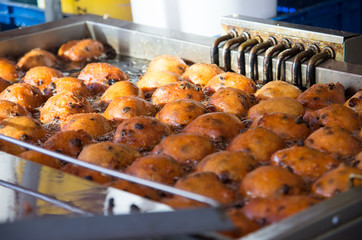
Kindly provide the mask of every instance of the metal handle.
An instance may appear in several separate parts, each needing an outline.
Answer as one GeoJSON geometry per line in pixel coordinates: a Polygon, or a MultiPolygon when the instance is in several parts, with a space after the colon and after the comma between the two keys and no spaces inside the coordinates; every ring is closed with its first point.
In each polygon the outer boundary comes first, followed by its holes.
{"type": "Polygon", "coordinates": [[[219,49],[218,47],[220,43],[227,40],[238,36],[237,32],[235,30],[231,30],[225,35],[221,36],[216,39],[212,45],[210,54],[211,58],[211,63],[213,63],[217,65],[219,65],[219,49]]]}
{"type": "Polygon", "coordinates": [[[255,38],[247,40],[240,45],[238,49],[238,63],[239,73],[243,75],[246,75],[246,71],[245,56],[245,51],[249,48],[254,46],[257,44],[262,42],[262,40],[260,36],[256,36],[255,38]]]}
{"type": "Polygon", "coordinates": [[[244,42],[250,38],[249,34],[247,32],[243,32],[239,37],[234,38],[230,40],[224,45],[223,50],[224,68],[225,71],[230,71],[231,69],[231,58],[230,54],[231,50],[231,47],[236,44],[240,44],[243,42],[244,42]]]}
{"type": "Polygon", "coordinates": [[[304,50],[304,46],[302,44],[298,43],[296,43],[292,48],[284,50],[278,54],[276,62],[276,66],[275,71],[276,75],[275,79],[285,81],[285,71],[283,75],[282,73],[282,69],[286,70],[285,69],[285,60],[295,55],[304,50]]]}
{"type": "Polygon", "coordinates": [[[308,63],[307,68],[306,83],[306,87],[310,86],[316,83],[315,80],[315,68],[318,62],[319,63],[320,63],[328,59],[333,59],[335,55],[333,49],[330,47],[325,47],[321,52],[317,54],[312,57],[311,58],[308,63]]]}

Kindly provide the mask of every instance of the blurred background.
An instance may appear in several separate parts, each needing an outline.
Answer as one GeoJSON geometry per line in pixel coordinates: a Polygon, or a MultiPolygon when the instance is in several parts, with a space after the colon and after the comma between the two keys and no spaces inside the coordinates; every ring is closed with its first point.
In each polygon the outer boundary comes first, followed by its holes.
{"type": "Polygon", "coordinates": [[[9,0],[0,2],[0,30],[3,31],[21,27],[25,27],[73,15],[92,14],[121,19],[137,23],[207,36],[215,36],[221,33],[219,17],[229,15],[245,15],[306,25],[315,26],[357,33],[361,33],[361,0],[104,0],[100,1],[94,0],[60,0],[56,1],[44,0],[9,0]]]}

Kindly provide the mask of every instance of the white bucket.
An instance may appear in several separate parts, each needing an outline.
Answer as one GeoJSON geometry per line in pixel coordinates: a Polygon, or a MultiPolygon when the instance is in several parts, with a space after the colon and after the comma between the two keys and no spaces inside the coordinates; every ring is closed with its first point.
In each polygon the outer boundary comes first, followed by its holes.
{"type": "Polygon", "coordinates": [[[222,31],[220,21],[220,17],[234,14],[264,18],[270,18],[276,15],[277,0],[131,0],[131,6],[133,21],[137,23],[157,27],[208,36],[214,36],[220,34],[222,31]]]}

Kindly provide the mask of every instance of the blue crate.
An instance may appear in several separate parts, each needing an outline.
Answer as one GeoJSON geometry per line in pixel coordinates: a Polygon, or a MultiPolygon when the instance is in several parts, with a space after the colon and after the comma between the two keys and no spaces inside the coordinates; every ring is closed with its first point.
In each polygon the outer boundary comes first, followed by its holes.
{"type": "Polygon", "coordinates": [[[20,27],[26,27],[46,22],[45,21],[45,14],[43,10],[34,6],[27,4],[18,3],[6,1],[0,1],[0,18],[1,30],[7,30],[20,27]]]}
{"type": "Polygon", "coordinates": [[[283,14],[272,19],[274,20],[300,24],[314,26],[345,31],[357,33],[361,33],[361,19],[360,13],[361,11],[360,0],[330,0],[311,5],[311,6],[300,9],[296,9],[292,7],[286,6],[278,6],[279,12],[288,12],[287,14],[283,14]]]}

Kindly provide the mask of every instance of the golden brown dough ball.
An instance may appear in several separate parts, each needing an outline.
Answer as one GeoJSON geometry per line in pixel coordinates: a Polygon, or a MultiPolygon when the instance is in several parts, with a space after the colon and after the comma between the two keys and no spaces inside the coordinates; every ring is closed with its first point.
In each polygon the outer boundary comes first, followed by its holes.
{"type": "Polygon", "coordinates": [[[1,100],[0,98],[0,121],[6,118],[17,116],[30,116],[29,112],[24,108],[18,104],[7,100],[1,100]]]}
{"type": "Polygon", "coordinates": [[[113,100],[119,97],[126,96],[135,96],[140,98],[144,98],[143,92],[135,85],[132,82],[128,81],[122,81],[115,83],[106,90],[101,97],[100,100],[108,104],[113,100]]]}
{"type": "Polygon", "coordinates": [[[155,118],[175,129],[182,128],[186,126],[196,118],[201,115],[206,113],[206,109],[203,104],[194,100],[188,99],[178,99],[173,101],[166,104],[157,114],[155,118]]]}
{"type": "Polygon", "coordinates": [[[220,149],[225,149],[225,144],[229,143],[235,136],[239,134],[242,129],[244,129],[244,126],[240,119],[234,115],[229,113],[219,112],[211,113],[204,114],[198,117],[185,127],[183,132],[199,134],[200,135],[209,137],[211,140],[217,144],[220,144],[220,149]]]}
{"type": "Polygon", "coordinates": [[[112,129],[111,125],[108,122],[101,114],[95,113],[77,113],[79,114],[74,114],[68,117],[67,121],[62,124],[61,128],[63,131],[72,130],[79,130],[81,129],[85,131],[90,134],[93,138],[97,138],[102,136],[111,131],[112,129]]]}
{"type": "Polygon", "coordinates": [[[15,144],[5,141],[0,139],[0,151],[8,153],[13,155],[17,155],[27,150],[25,148],[15,144]]]}
{"type": "Polygon", "coordinates": [[[22,57],[18,60],[17,64],[17,68],[18,67],[23,70],[26,71],[32,68],[40,66],[55,67],[59,66],[59,62],[55,55],[45,50],[39,48],[35,48],[28,52],[22,57]]]}
{"type": "Polygon", "coordinates": [[[304,108],[302,104],[299,103],[296,99],[288,97],[277,97],[266,100],[264,100],[255,105],[249,109],[247,117],[254,120],[263,115],[277,112],[280,113],[284,113],[296,116],[303,116],[304,112],[304,108]]]}
{"type": "Polygon", "coordinates": [[[286,169],[278,166],[261,166],[250,172],[246,174],[240,185],[239,189],[239,193],[249,198],[266,198],[285,195],[296,195],[302,193],[305,189],[305,185],[303,179],[299,176],[290,172],[286,169]]]}
{"type": "Polygon", "coordinates": [[[151,92],[158,88],[159,87],[169,84],[178,82],[180,79],[178,75],[172,72],[164,71],[154,71],[152,72],[148,72],[140,78],[136,85],[143,91],[146,92],[151,92]]]}
{"type": "Polygon", "coordinates": [[[322,127],[311,134],[305,141],[305,145],[319,150],[325,152],[331,153],[337,157],[344,157],[353,156],[357,154],[361,151],[361,142],[357,139],[353,137],[350,133],[343,129],[338,127],[322,127]]]}
{"type": "Polygon", "coordinates": [[[5,80],[0,77],[0,92],[1,92],[11,85],[11,83],[10,82],[5,80]]]}
{"type": "MultiPolygon", "coordinates": [[[[310,190],[315,194],[322,197],[329,198],[339,193],[347,191],[350,187],[350,174],[360,175],[362,174],[362,170],[355,168],[346,166],[342,163],[338,168],[331,170],[327,172],[321,177],[314,182],[310,190]]],[[[362,185],[362,179],[355,179],[353,182],[354,186],[362,185]]]]}
{"type": "Polygon", "coordinates": [[[65,92],[71,92],[76,93],[85,97],[86,97],[90,96],[90,92],[86,86],[85,87],[84,81],[73,77],[63,77],[61,78],[56,78],[50,83],[48,87],[53,93],[53,94],[57,94],[64,91],[65,92]]]}
{"type": "Polygon", "coordinates": [[[96,40],[90,39],[83,39],[81,40],[73,40],[63,44],[59,49],[58,52],[58,56],[59,56],[65,60],[77,62],[88,61],[92,60],[102,55],[104,51],[104,47],[102,43],[96,40]]]}
{"type": "Polygon", "coordinates": [[[223,88],[230,87],[239,89],[247,92],[248,93],[255,93],[257,89],[257,88],[253,80],[243,75],[236,73],[230,72],[226,72],[215,76],[206,84],[204,90],[209,93],[213,93],[217,91],[218,89],[223,88]]]}
{"type": "Polygon", "coordinates": [[[191,83],[185,81],[181,81],[179,82],[173,83],[166,85],[164,85],[156,89],[152,96],[152,100],[156,105],[163,106],[168,103],[178,99],[191,99],[197,101],[203,101],[205,97],[203,93],[201,88],[191,83]]]}
{"type": "Polygon", "coordinates": [[[75,93],[69,92],[63,92],[60,94],[54,95],[47,100],[42,108],[40,108],[40,121],[45,124],[50,123],[54,121],[63,121],[72,114],[81,113],[93,112],[93,108],[86,98],[76,92],[75,93]]]}
{"type": "Polygon", "coordinates": [[[146,186],[134,183],[124,180],[117,180],[111,184],[111,187],[117,188],[121,190],[135,194],[145,198],[157,201],[161,200],[161,198],[160,194],[158,194],[157,190],[147,187],[146,186]]]}
{"type": "Polygon", "coordinates": [[[256,168],[256,163],[254,159],[249,155],[244,152],[239,152],[221,151],[209,155],[200,161],[196,168],[196,172],[214,172],[218,176],[221,181],[226,183],[231,182],[240,182],[244,178],[247,173],[256,168]]]}
{"type": "Polygon", "coordinates": [[[360,89],[350,98],[346,101],[344,105],[354,110],[361,116],[362,116],[362,89],[360,89]]]}
{"type": "Polygon", "coordinates": [[[133,117],[142,116],[151,116],[155,115],[157,111],[155,106],[150,102],[135,96],[122,96],[112,100],[104,112],[103,115],[105,118],[116,123],[120,123],[125,120],[133,117]]]}
{"type": "Polygon", "coordinates": [[[272,113],[270,114],[266,114],[254,120],[250,128],[258,127],[262,127],[272,131],[284,140],[292,141],[303,140],[308,137],[311,132],[311,130],[303,120],[302,117],[298,117],[294,115],[291,115],[283,113],[272,113]]]}
{"type": "Polygon", "coordinates": [[[28,142],[36,143],[44,139],[46,135],[46,131],[44,127],[36,120],[31,117],[27,116],[14,116],[16,117],[6,118],[0,122],[0,134],[1,134],[17,139],[28,142]]]}
{"type": "Polygon", "coordinates": [[[113,138],[113,142],[128,144],[132,146],[140,151],[146,151],[150,150],[161,141],[163,137],[170,135],[172,133],[170,127],[154,118],[150,117],[142,116],[144,117],[134,117],[123,122],[118,126],[113,138]]]}
{"type": "Polygon", "coordinates": [[[44,142],[43,147],[44,148],[57,152],[74,157],[77,157],[83,148],[85,146],[89,144],[93,143],[93,139],[88,133],[83,130],[68,130],[70,131],[65,131],[57,132],[44,142]]]}
{"type": "Polygon", "coordinates": [[[199,85],[203,88],[208,82],[211,79],[215,76],[224,72],[222,69],[215,64],[197,63],[196,63],[187,68],[183,75],[182,74],[182,79],[189,81],[196,85],[199,85]]]}
{"type": "Polygon", "coordinates": [[[295,99],[301,94],[301,90],[297,87],[291,84],[284,81],[271,81],[262,86],[261,88],[256,91],[255,96],[260,100],[265,100],[277,97],[286,97],[295,98],[295,99]]]}
{"type": "Polygon", "coordinates": [[[0,93],[0,99],[7,100],[18,104],[26,109],[26,110],[31,111],[40,106],[45,100],[45,98],[39,89],[29,84],[23,83],[17,83],[12,85],[11,85],[4,90],[4,91],[0,93]]]}
{"type": "Polygon", "coordinates": [[[362,121],[358,113],[351,109],[341,104],[333,104],[315,111],[310,111],[304,117],[309,123],[312,129],[317,129],[322,126],[337,126],[351,132],[360,130],[362,121]]]}
{"type": "Polygon", "coordinates": [[[61,170],[61,171],[89,180],[96,182],[100,184],[107,184],[113,181],[113,177],[104,174],[97,171],[94,171],[87,168],[75,165],[68,163],[70,164],[66,164],[61,170]]]}
{"type": "Polygon", "coordinates": [[[211,153],[215,152],[215,148],[213,144],[209,138],[202,136],[190,133],[181,133],[179,134],[171,135],[166,137],[157,145],[155,147],[152,152],[154,154],[164,154],[168,155],[172,157],[179,163],[183,165],[185,164],[194,165],[201,160],[206,156],[211,153]]]}
{"type": "Polygon", "coordinates": [[[356,155],[352,163],[352,165],[359,169],[362,169],[362,150],[360,153],[356,155]]]}
{"type": "Polygon", "coordinates": [[[273,154],[271,161],[272,165],[278,165],[293,171],[296,174],[300,176],[307,182],[312,182],[321,176],[327,171],[338,166],[340,162],[334,159],[333,157],[326,153],[321,152],[315,149],[303,146],[294,146],[289,148],[283,149],[273,154]]]}
{"type": "Polygon", "coordinates": [[[165,184],[169,185],[173,185],[178,179],[184,175],[183,169],[181,167],[173,158],[167,155],[149,155],[136,159],[125,171],[125,173],[141,178],[148,180],[165,184]]]}
{"type": "Polygon", "coordinates": [[[17,69],[15,63],[12,62],[12,61],[5,58],[0,58],[0,78],[4,78],[3,79],[12,83],[13,83],[19,80],[20,76],[20,72],[17,69]]]}
{"type": "Polygon", "coordinates": [[[309,109],[316,110],[327,106],[336,103],[341,104],[345,104],[345,90],[342,84],[337,83],[337,84],[330,83],[328,84],[315,84],[299,95],[297,99],[304,107],[309,109]]]}
{"type": "Polygon", "coordinates": [[[245,117],[250,107],[255,104],[255,96],[239,89],[233,88],[226,87],[228,88],[221,88],[214,93],[209,99],[207,107],[208,109],[221,112],[225,112],[233,114],[240,118],[245,117]]]}
{"type": "Polygon", "coordinates": [[[225,231],[219,232],[223,235],[225,235],[234,238],[240,238],[247,235],[248,234],[257,230],[260,228],[260,224],[257,222],[252,220],[245,216],[241,209],[233,208],[226,211],[227,214],[233,223],[235,227],[235,229],[227,231],[225,231]]]}
{"type": "Polygon", "coordinates": [[[320,200],[314,197],[302,195],[294,195],[292,196],[281,196],[270,198],[258,198],[252,199],[242,208],[242,212],[250,219],[258,222],[262,224],[268,225],[282,220],[303,210],[318,203],[320,200]]]}
{"type": "Polygon", "coordinates": [[[278,135],[271,131],[267,129],[260,127],[256,127],[238,135],[228,144],[227,150],[236,152],[239,151],[243,151],[251,155],[255,160],[259,162],[266,163],[270,161],[270,158],[273,153],[283,148],[285,144],[283,140],[278,135]]]}
{"type": "Polygon", "coordinates": [[[106,168],[119,170],[124,169],[130,165],[137,157],[141,157],[138,151],[131,147],[123,144],[119,144],[107,141],[105,142],[101,142],[87,145],[83,149],[79,154],[78,159],[86,162],[101,166],[106,168]]]}
{"type": "Polygon", "coordinates": [[[58,78],[63,77],[63,75],[60,71],[50,67],[42,66],[38,66],[40,67],[35,67],[28,70],[22,80],[25,83],[35,86],[41,90],[43,94],[47,97],[50,97],[52,94],[51,88],[50,90],[49,85],[52,82],[53,78],[58,78]]]}
{"type": "Polygon", "coordinates": [[[229,204],[235,201],[235,193],[231,190],[226,187],[218,178],[216,174],[212,172],[195,172],[183,177],[177,181],[174,187],[187,191],[199,194],[213,199],[217,201],[222,204],[229,204]]]}
{"type": "Polygon", "coordinates": [[[181,58],[177,56],[165,55],[161,55],[151,60],[151,61],[147,69],[147,73],[150,72],[167,71],[172,72],[180,76],[184,73],[188,66],[187,65],[181,58]]]}
{"type": "Polygon", "coordinates": [[[55,158],[49,156],[33,150],[29,150],[19,154],[18,157],[29,160],[36,163],[47,166],[53,168],[57,169],[61,169],[62,168],[64,164],[59,160],[55,158]]]}
{"type": "Polygon", "coordinates": [[[114,84],[115,82],[127,80],[129,79],[128,75],[121,70],[119,68],[107,63],[89,63],[82,70],[78,76],[78,79],[84,80],[85,85],[90,89],[93,94],[103,93],[110,86],[114,84]]]}

